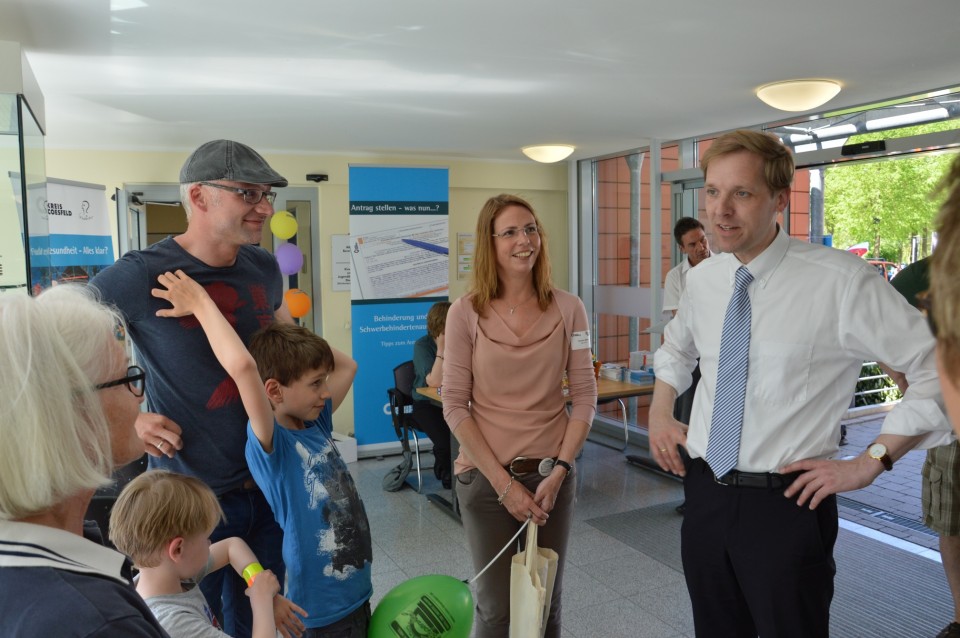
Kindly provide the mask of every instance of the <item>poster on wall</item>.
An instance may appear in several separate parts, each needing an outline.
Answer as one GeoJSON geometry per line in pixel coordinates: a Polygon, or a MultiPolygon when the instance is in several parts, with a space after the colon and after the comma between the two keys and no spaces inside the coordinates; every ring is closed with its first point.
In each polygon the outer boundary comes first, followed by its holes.
{"type": "MultiPolygon", "coordinates": [[[[47,178],[46,183],[28,186],[28,195],[31,199],[28,209],[31,293],[36,294],[48,287],[62,283],[76,282],[85,283],[98,272],[114,262],[112,239],[104,186],[51,178],[47,178]]],[[[19,175],[11,173],[10,177],[19,181],[19,175]]]]}
{"type": "Polygon", "coordinates": [[[351,262],[350,239],[350,235],[344,235],[336,234],[331,236],[332,274],[332,291],[351,291],[351,275],[350,266],[351,262]]]}
{"type": "Polygon", "coordinates": [[[354,385],[355,436],[360,447],[396,442],[389,411],[387,389],[394,386],[393,367],[412,359],[414,342],[426,333],[426,314],[433,303],[447,299],[449,288],[449,232],[448,227],[449,173],[447,168],[357,166],[349,169],[351,286],[353,357],[360,365],[354,385]]]}

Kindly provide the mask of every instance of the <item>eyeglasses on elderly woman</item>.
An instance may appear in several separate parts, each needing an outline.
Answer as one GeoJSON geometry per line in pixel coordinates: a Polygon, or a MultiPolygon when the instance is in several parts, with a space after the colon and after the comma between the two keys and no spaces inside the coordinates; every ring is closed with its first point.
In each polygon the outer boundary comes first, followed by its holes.
{"type": "Polygon", "coordinates": [[[145,371],[137,365],[127,367],[127,375],[121,378],[95,385],[94,389],[98,390],[105,389],[121,385],[126,385],[128,389],[134,396],[139,397],[143,396],[145,389],[145,371]]]}

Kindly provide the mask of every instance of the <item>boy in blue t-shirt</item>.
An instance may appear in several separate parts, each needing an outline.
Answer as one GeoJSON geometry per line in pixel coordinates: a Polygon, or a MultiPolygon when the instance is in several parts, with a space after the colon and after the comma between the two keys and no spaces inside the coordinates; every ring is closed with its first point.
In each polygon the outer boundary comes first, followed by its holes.
{"type": "Polygon", "coordinates": [[[170,302],[174,308],[158,311],[158,317],[180,317],[193,314],[204,329],[216,357],[236,383],[249,418],[246,457],[251,473],[264,493],[284,533],[283,554],[287,570],[287,598],[307,611],[305,638],[319,638],[330,635],[366,638],[370,615],[372,545],[366,512],[351,476],[332,439],[332,413],[340,404],[352,384],[358,365],[348,355],[332,349],[322,338],[299,326],[275,323],[253,335],[249,352],[203,288],[181,271],[159,275],[154,295],[170,302]]]}

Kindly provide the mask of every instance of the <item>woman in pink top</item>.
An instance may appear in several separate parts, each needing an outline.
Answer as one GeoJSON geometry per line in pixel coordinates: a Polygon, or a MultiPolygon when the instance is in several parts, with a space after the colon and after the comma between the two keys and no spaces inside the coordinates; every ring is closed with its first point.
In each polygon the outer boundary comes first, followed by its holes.
{"type": "MultiPolygon", "coordinates": [[[[539,545],[556,550],[560,557],[546,636],[559,636],[563,569],[575,495],[573,463],[586,438],[594,416],[597,396],[587,315],[580,298],[552,286],[546,236],[530,204],[519,197],[505,194],[487,200],[477,222],[474,277],[471,293],[452,304],[447,317],[443,385],[444,417],[462,447],[454,468],[461,513],[476,570],[482,569],[530,517],[539,526],[539,545]],[[567,373],[572,411],[568,414],[561,382],[567,373]]],[[[477,582],[476,638],[506,637],[509,630],[510,551],[506,553],[477,582]]]]}

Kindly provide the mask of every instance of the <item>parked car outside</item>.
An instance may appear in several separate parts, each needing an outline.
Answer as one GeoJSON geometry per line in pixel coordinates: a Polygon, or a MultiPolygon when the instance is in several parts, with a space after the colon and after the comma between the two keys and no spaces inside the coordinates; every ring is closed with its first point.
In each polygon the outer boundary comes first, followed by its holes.
{"type": "Polygon", "coordinates": [[[889,261],[872,259],[867,262],[875,267],[879,273],[883,275],[886,280],[891,280],[897,273],[900,269],[899,265],[889,261]]]}

